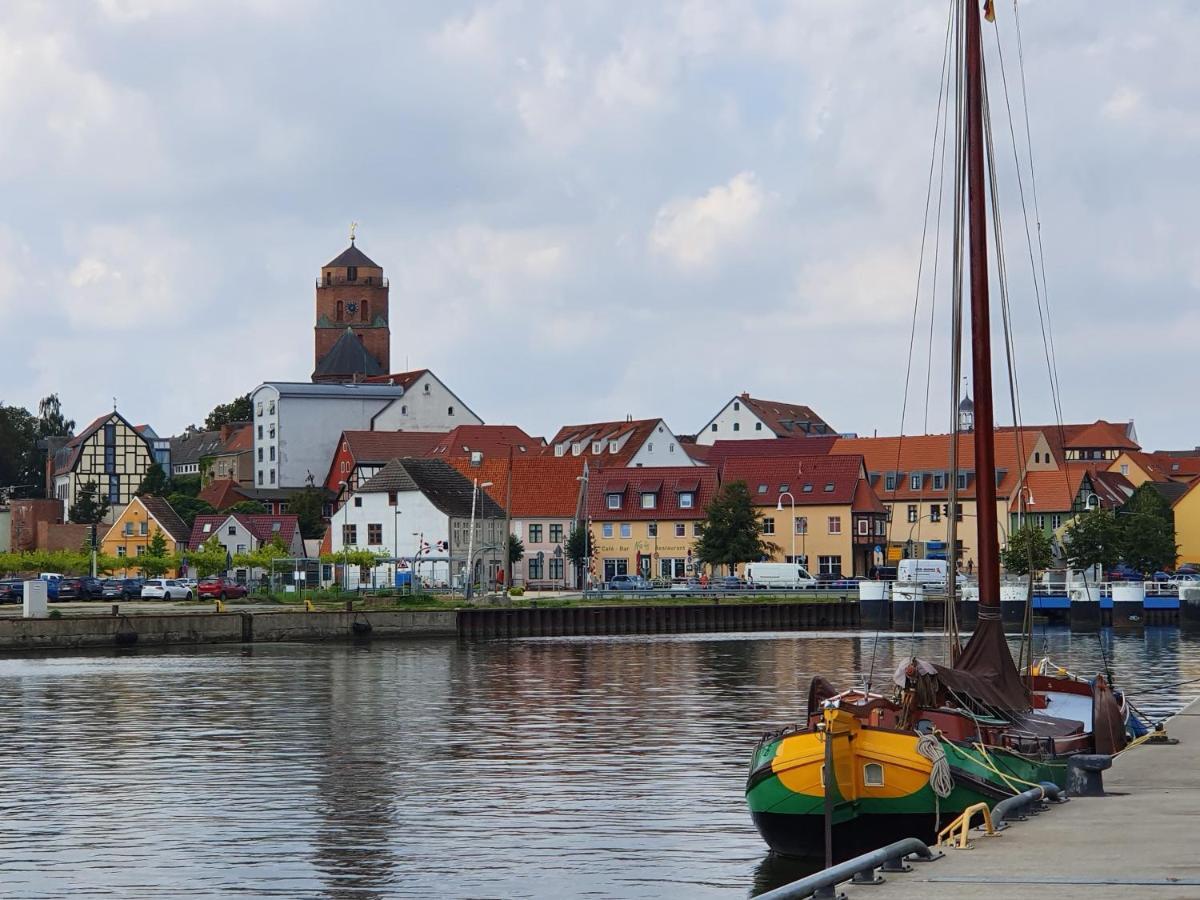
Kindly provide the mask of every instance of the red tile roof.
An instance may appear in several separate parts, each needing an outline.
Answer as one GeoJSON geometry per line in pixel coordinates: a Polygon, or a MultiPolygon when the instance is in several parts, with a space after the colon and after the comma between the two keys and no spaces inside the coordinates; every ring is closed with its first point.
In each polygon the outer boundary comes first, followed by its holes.
{"type": "MultiPolygon", "coordinates": [[[[745,483],[755,504],[776,506],[783,495],[789,493],[794,496],[796,506],[815,505],[848,505],[853,502],[858,482],[864,473],[862,457],[849,455],[837,456],[736,457],[726,460],[721,468],[721,481],[724,485],[738,480],[745,483]]],[[[785,505],[790,505],[791,500],[785,500],[785,505]]]]}
{"type": "Polygon", "coordinates": [[[815,434],[837,434],[834,430],[808,406],[754,398],[743,392],[738,399],[759,418],[779,437],[815,434]]]}
{"type": "Polygon", "coordinates": [[[594,521],[696,520],[705,518],[705,509],[717,490],[717,472],[712,467],[637,467],[594,469],[590,472],[586,513],[594,521]],[[647,509],[642,508],[641,495],[644,491],[657,493],[655,508],[647,509]],[[608,509],[607,498],[608,493],[621,493],[621,509],[608,509]],[[694,494],[692,508],[679,507],[679,492],[690,492],[694,494]]]}
{"type": "MultiPolygon", "coordinates": [[[[1130,460],[1145,472],[1150,479],[1157,482],[1163,482],[1171,480],[1168,463],[1152,454],[1139,451],[1124,451],[1130,460]]],[[[1112,465],[1114,461],[1105,461],[1108,465],[1112,465]]]]}
{"type": "MultiPolygon", "coordinates": [[[[511,517],[516,518],[543,517],[574,518],[580,501],[581,485],[579,479],[585,462],[582,458],[535,457],[531,458],[514,458],[512,464],[511,517]]],[[[507,495],[509,472],[509,460],[505,457],[486,458],[479,466],[472,466],[468,459],[461,457],[446,460],[466,478],[493,483],[486,492],[503,508],[507,495]]]]}
{"type": "Polygon", "coordinates": [[[252,533],[259,542],[268,543],[277,533],[285,545],[290,546],[299,528],[297,515],[248,515],[240,513],[223,513],[221,514],[196,516],[188,544],[189,549],[195,549],[211,537],[218,534],[218,529],[232,517],[252,533]],[[206,524],[210,526],[208,531],[203,530],[206,524]]]}
{"type": "Polygon", "coordinates": [[[232,431],[219,451],[224,454],[231,454],[245,452],[253,449],[253,425],[245,424],[237,427],[232,431]]]}
{"type": "Polygon", "coordinates": [[[472,452],[481,452],[485,460],[494,457],[508,458],[508,449],[512,448],[517,458],[538,457],[545,445],[544,439],[530,435],[515,425],[462,425],[445,434],[431,447],[426,455],[447,460],[457,457],[469,458],[472,452]]]}
{"type": "Polygon", "coordinates": [[[1089,468],[1084,465],[1069,464],[1054,471],[1027,471],[1024,486],[1028,490],[1014,490],[1009,502],[1010,511],[1017,512],[1023,507],[1026,513],[1071,512],[1085,475],[1089,475],[1089,468]]]}
{"type": "Polygon", "coordinates": [[[356,463],[385,463],[393,458],[424,457],[445,437],[445,433],[437,432],[403,431],[393,432],[364,431],[344,431],[341,440],[347,443],[356,463]]]}
{"type": "Polygon", "coordinates": [[[572,444],[582,444],[580,456],[584,456],[606,468],[626,466],[637,452],[651,437],[662,420],[657,418],[563,426],[549,442],[543,453],[547,455],[558,455],[555,448],[561,445],[565,447],[562,455],[572,455],[572,444]],[[618,451],[614,453],[610,452],[609,441],[621,441],[618,451]],[[598,441],[602,446],[598,453],[593,446],[598,441]]]}
{"type": "MultiPolygon", "coordinates": [[[[705,460],[708,464],[719,466],[729,459],[739,457],[762,457],[773,456],[788,457],[829,455],[839,438],[835,436],[813,436],[815,437],[774,438],[743,440],[719,440],[705,448],[705,460]]],[[[684,447],[690,454],[693,449],[692,445],[684,447]]]]}
{"type": "Polygon", "coordinates": [[[1150,458],[1166,476],[1176,480],[1183,480],[1188,481],[1200,475],[1200,456],[1175,454],[1159,451],[1142,455],[1150,458]]]}
{"type": "Polygon", "coordinates": [[[1136,489],[1127,477],[1118,472],[1111,472],[1102,471],[1089,473],[1093,489],[1099,498],[1103,507],[1114,509],[1123,505],[1136,489]]]}
{"type": "MultiPolygon", "coordinates": [[[[881,500],[888,502],[895,500],[918,500],[949,495],[947,490],[934,491],[930,474],[948,472],[951,438],[949,434],[899,436],[896,437],[842,438],[837,440],[831,451],[834,455],[850,454],[863,456],[868,472],[880,478],[872,484],[881,500]],[[885,475],[894,472],[901,473],[894,491],[887,490],[885,475]],[[910,479],[913,474],[923,474],[921,490],[912,490],[910,479]]],[[[1018,445],[1027,463],[1041,435],[1040,431],[1023,429],[1016,440],[1011,431],[997,433],[995,437],[995,456],[997,472],[1004,472],[997,489],[998,498],[1007,498],[1015,491],[1020,472],[1018,445]]],[[[958,461],[960,469],[969,472],[974,468],[974,433],[960,434],[958,461]]],[[[975,498],[976,479],[972,473],[965,489],[958,492],[961,499],[975,498]]]]}
{"type": "Polygon", "coordinates": [[[418,369],[413,371],[364,377],[360,379],[360,383],[369,383],[398,385],[407,390],[422,376],[430,371],[427,369],[418,369]]]}
{"type": "Polygon", "coordinates": [[[198,499],[206,501],[215,509],[219,511],[226,509],[249,498],[241,491],[237,482],[231,479],[217,479],[212,481],[201,490],[197,496],[198,499]]]}

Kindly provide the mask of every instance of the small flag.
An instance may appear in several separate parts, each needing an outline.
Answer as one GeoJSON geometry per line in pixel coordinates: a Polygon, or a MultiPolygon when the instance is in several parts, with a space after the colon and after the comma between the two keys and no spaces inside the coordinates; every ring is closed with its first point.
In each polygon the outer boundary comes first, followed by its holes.
{"type": "Polygon", "coordinates": [[[984,5],[984,16],[987,21],[991,22],[995,22],[995,17],[994,0],[985,0],[984,5]]]}

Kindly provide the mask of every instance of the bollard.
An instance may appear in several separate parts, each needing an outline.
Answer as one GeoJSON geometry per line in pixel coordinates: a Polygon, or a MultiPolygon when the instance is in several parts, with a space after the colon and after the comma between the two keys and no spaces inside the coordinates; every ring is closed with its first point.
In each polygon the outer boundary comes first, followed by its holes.
{"type": "Polygon", "coordinates": [[[1112,757],[1104,754],[1076,754],[1068,758],[1067,788],[1069,795],[1095,797],[1105,796],[1102,777],[1102,772],[1112,766],[1112,757]]]}
{"type": "Polygon", "coordinates": [[[119,604],[113,604],[111,608],[111,614],[115,617],[119,615],[119,604]]]}
{"type": "Polygon", "coordinates": [[[353,598],[349,599],[346,599],[345,604],[345,612],[353,612],[353,598]]]}
{"type": "Polygon", "coordinates": [[[221,613],[225,612],[225,604],[219,599],[215,599],[215,613],[221,613]]]}

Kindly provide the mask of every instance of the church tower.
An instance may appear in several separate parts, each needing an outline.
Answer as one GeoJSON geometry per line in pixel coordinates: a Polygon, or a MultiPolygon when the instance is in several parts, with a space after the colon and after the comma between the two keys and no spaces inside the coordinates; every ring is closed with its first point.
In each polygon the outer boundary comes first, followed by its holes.
{"type": "Polygon", "coordinates": [[[382,268],[357,248],[352,230],[350,246],[322,268],[316,288],[315,359],[312,381],[320,383],[337,383],[357,381],[364,377],[388,374],[390,366],[389,287],[382,268]]]}

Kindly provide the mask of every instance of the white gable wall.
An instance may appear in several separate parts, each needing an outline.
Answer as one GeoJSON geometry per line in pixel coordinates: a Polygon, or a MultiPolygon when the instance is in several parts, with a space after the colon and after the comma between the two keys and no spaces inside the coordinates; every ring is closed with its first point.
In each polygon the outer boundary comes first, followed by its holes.
{"type": "Polygon", "coordinates": [[[711,445],[718,440],[746,440],[774,438],[776,434],[760,418],[747,408],[740,398],[735,397],[697,434],[696,443],[702,445],[711,445]]]}
{"type": "Polygon", "coordinates": [[[697,463],[682,449],[676,436],[661,419],[656,425],[653,431],[629,462],[630,466],[654,467],[671,466],[693,466],[697,463]]]}
{"type": "Polygon", "coordinates": [[[461,425],[476,425],[483,424],[482,420],[468,409],[442,382],[430,373],[426,372],[406,390],[404,396],[393,402],[376,416],[369,430],[379,431],[423,431],[448,432],[461,425]]]}

